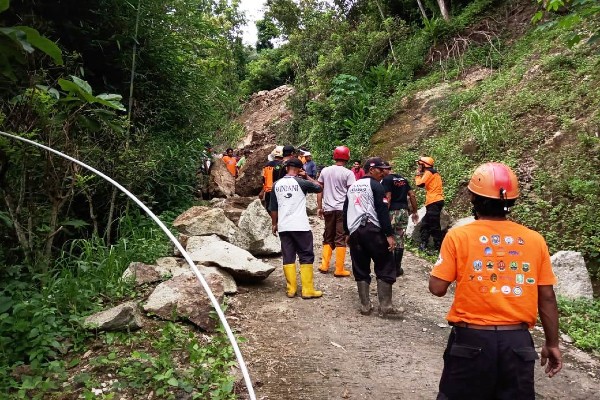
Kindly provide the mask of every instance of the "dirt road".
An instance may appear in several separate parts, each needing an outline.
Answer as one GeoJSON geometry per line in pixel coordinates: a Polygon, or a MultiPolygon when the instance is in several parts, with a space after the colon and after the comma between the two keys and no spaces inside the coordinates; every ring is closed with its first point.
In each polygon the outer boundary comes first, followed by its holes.
{"type": "MultiPolygon", "coordinates": [[[[450,329],[444,318],[452,300],[450,295],[440,299],[430,295],[427,289],[429,263],[410,254],[405,254],[405,274],[394,286],[394,303],[405,308],[403,318],[396,320],[381,319],[374,313],[370,316],[361,316],[358,311],[359,304],[355,281],[351,278],[336,278],[331,274],[315,273],[315,286],[325,293],[321,299],[304,300],[298,297],[289,300],[285,295],[285,281],[280,267],[262,284],[242,287],[242,292],[232,299],[229,311],[240,334],[248,340],[242,344],[242,350],[247,361],[258,399],[270,400],[289,399],[435,399],[442,365],[441,358],[450,329]]],[[[565,365],[560,374],[551,379],[545,376],[541,367],[536,364],[536,399],[596,399],[600,390],[600,360],[561,342],[564,351],[565,365]]],[[[320,260],[322,224],[318,219],[311,217],[314,229],[316,259],[315,264],[320,260]]],[[[371,287],[372,302],[377,308],[376,285],[374,281],[371,287]]],[[[537,347],[541,346],[542,332],[536,328],[534,334],[537,347]]],[[[281,266],[280,258],[268,260],[274,265],[281,266]]],[[[349,254],[346,263],[350,265],[349,254]]]]}

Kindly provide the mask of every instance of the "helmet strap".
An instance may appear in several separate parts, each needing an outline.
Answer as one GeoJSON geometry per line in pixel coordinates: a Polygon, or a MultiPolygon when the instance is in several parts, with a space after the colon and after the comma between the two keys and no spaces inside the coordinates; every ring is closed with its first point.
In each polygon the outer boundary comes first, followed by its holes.
{"type": "Polygon", "coordinates": [[[503,204],[503,208],[507,213],[510,212],[510,208],[506,205],[506,191],[504,188],[500,188],[500,200],[502,200],[503,204]]]}

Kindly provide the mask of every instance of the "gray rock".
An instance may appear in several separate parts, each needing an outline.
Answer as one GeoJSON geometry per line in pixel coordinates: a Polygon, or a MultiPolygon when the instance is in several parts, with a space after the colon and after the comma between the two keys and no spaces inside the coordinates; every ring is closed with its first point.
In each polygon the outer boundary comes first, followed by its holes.
{"type": "Polygon", "coordinates": [[[209,186],[209,195],[212,197],[232,197],[235,193],[235,178],[228,170],[223,160],[215,157],[210,169],[209,186]]]}
{"type": "MultiPolygon", "coordinates": [[[[144,306],[144,310],[148,313],[156,315],[162,319],[171,321],[184,320],[188,320],[200,328],[206,331],[210,331],[214,330],[216,323],[215,319],[211,318],[210,314],[214,309],[208,297],[194,273],[189,271],[180,275],[158,285],[149,297],[147,302],[144,306]]],[[[216,274],[211,274],[206,276],[206,280],[214,295],[220,303],[223,301],[224,293],[222,277],[216,274]]]]}
{"type": "MultiPolygon", "coordinates": [[[[422,206],[418,211],[419,220],[416,225],[412,221],[410,217],[408,223],[405,235],[410,238],[416,243],[420,243],[420,233],[422,224],[422,220],[426,212],[426,208],[422,206]]],[[[442,211],[441,218],[440,220],[442,233],[448,230],[449,226],[451,226],[451,218],[444,208],[442,211]]],[[[430,237],[430,241],[432,240],[430,237]]]]}
{"type": "Polygon", "coordinates": [[[263,280],[276,268],[257,259],[249,252],[230,243],[224,242],[212,242],[191,253],[191,257],[194,262],[199,262],[208,266],[216,266],[221,268],[230,273],[237,282],[255,282],[263,280]]]}
{"type": "Polygon", "coordinates": [[[308,193],[306,196],[306,207],[307,215],[317,215],[317,194],[313,193],[308,193]]]}
{"type": "MultiPolygon", "coordinates": [[[[188,235],[183,234],[179,234],[178,239],[179,242],[182,246],[185,249],[187,245],[187,241],[189,237],[188,235]]],[[[182,255],[178,248],[174,245],[173,255],[176,257],[182,257],[182,255]]]]}
{"type": "Polygon", "coordinates": [[[157,282],[163,280],[162,275],[165,275],[159,271],[156,265],[152,265],[146,264],[139,262],[132,262],[124,272],[121,279],[128,280],[133,279],[136,286],[140,286],[146,284],[157,282]]]}
{"type": "Polygon", "coordinates": [[[455,221],[449,229],[462,226],[467,225],[475,221],[475,218],[472,216],[468,216],[470,217],[465,217],[455,221]]]}
{"type": "Polygon", "coordinates": [[[216,242],[224,242],[221,238],[216,235],[209,236],[190,236],[187,242],[186,251],[190,254],[200,249],[204,246],[209,243],[216,242]]]}
{"type": "Polygon", "coordinates": [[[201,264],[196,266],[205,279],[212,275],[219,275],[222,280],[224,292],[226,294],[233,294],[237,293],[238,289],[237,284],[234,278],[227,272],[217,267],[207,267],[201,264]]]}
{"type": "Polygon", "coordinates": [[[84,328],[89,330],[106,331],[116,331],[135,330],[141,328],[143,325],[142,318],[137,305],[134,301],[130,301],[101,312],[88,316],[83,323],[84,328]]]}
{"type": "Polygon", "coordinates": [[[236,229],[235,224],[227,218],[223,210],[219,208],[211,208],[200,206],[194,206],[183,213],[173,222],[173,226],[180,232],[190,236],[203,236],[216,234],[220,237],[225,239],[229,237],[231,231],[236,229]]]}
{"type": "Polygon", "coordinates": [[[560,251],[551,256],[552,265],[554,272],[558,279],[558,283],[555,289],[556,294],[572,299],[582,298],[593,299],[593,290],[590,277],[586,267],[584,258],[580,252],[570,251],[560,251]]]}
{"type": "Polygon", "coordinates": [[[281,244],[278,236],[272,235],[271,224],[271,218],[259,200],[255,199],[246,209],[241,216],[238,225],[238,230],[234,231],[229,241],[236,246],[249,251],[253,255],[257,256],[279,254],[281,251],[281,244]]]}

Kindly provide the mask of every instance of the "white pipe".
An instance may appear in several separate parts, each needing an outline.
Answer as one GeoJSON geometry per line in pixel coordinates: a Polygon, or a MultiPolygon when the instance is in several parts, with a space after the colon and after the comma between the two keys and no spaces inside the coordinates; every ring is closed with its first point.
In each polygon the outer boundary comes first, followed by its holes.
{"type": "Polygon", "coordinates": [[[103,178],[122,191],[137,204],[155,221],[174,244],[184,257],[190,266],[206,292],[220,320],[224,327],[229,340],[233,348],[245,381],[246,386],[251,400],[256,400],[255,395],[249,373],[234,335],[218,302],[207,283],[187,252],[170,231],[150,209],[134,195],[113,179],[92,167],[78,160],[51,148],[31,140],[0,131],[1,135],[27,143],[41,148],[58,155],[87,169],[103,178]]]}

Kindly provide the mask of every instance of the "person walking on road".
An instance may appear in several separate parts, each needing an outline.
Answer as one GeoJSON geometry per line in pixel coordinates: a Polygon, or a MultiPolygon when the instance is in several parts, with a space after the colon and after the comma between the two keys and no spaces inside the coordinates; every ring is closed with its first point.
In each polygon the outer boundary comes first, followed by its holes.
{"type": "Polygon", "coordinates": [[[440,297],[445,295],[450,284],[456,280],[455,296],[447,317],[452,328],[444,355],[444,366],[439,386],[438,400],[471,399],[537,399],[534,389],[534,364],[538,357],[529,331],[536,323],[538,311],[546,339],[541,351],[541,364],[550,378],[561,370],[562,363],[558,340],[558,315],[556,299],[553,286],[558,282],[552,270],[548,249],[544,239],[540,234],[505,218],[519,196],[517,177],[509,167],[500,163],[486,163],[476,169],[468,185],[468,189],[476,220],[467,225],[451,229],[443,241],[439,258],[432,270],[429,282],[429,292],[440,297]]]}
{"type": "Polygon", "coordinates": [[[418,166],[415,178],[416,186],[425,188],[426,192],[426,198],[425,203],[426,209],[426,213],[422,221],[420,235],[421,242],[419,246],[420,250],[426,251],[430,236],[433,238],[435,251],[439,251],[443,237],[442,234],[440,220],[444,202],[443,184],[442,179],[438,171],[434,167],[434,159],[431,157],[420,157],[417,161],[418,166]]]}
{"type": "Polygon", "coordinates": [[[318,182],[307,176],[299,159],[291,157],[286,164],[287,174],[273,185],[273,192],[270,205],[273,235],[279,234],[280,238],[284,273],[287,286],[286,291],[287,297],[295,297],[297,290],[296,257],[297,255],[300,263],[300,274],[302,287],[301,296],[305,299],[321,297],[323,293],[314,289],[313,274],[314,253],[313,246],[313,237],[306,211],[306,193],[320,193],[322,189],[318,182]]]}
{"type": "Polygon", "coordinates": [[[410,202],[411,217],[414,224],[418,223],[417,205],[415,195],[407,179],[401,175],[396,173],[390,173],[383,178],[382,184],[384,187],[388,203],[392,228],[394,232],[395,246],[393,253],[394,262],[396,271],[396,277],[403,275],[402,261],[404,250],[404,237],[406,228],[408,223],[409,207],[410,202]]]}
{"type": "Polygon", "coordinates": [[[348,189],[355,181],[354,174],[344,166],[350,158],[350,151],[348,147],[344,146],[339,146],[334,149],[333,153],[334,165],[324,168],[319,176],[318,181],[324,190],[317,195],[317,211],[319,218],[324,219],[325,225],[323,240],[322,261],[318,271],[328,274],[330,261],[335,248],[335,269],[334,276],[339,277],[346,277],[351,275],[350,271],[345,270],[344,266],[346,254],[346,236],[344,231],[343,218],[343,207],[348,189]]]}
{"type": "Polygon", "coordinates": [[[391,316],[398,313],[392,302],[392,286],[396,279],[396,273],[392,253],[395,247],[394,233],[392,228],[384,189],[380,182],[383,177],[383,170],[389,168],[380,157],[374,157],[367,160],[364,167],[365,176],[350,186],[344,206],[344,229],[349,236],[348,243],[351,255],[353,272],[357,285],[361,305],[360,312],[364,315],[370,314],[372,307],[369,295],[369,288],[371,280],[370,269],[371,260],[373,260],[376,279],[379,304],[379,316],[384,317],[391,316]]]}

